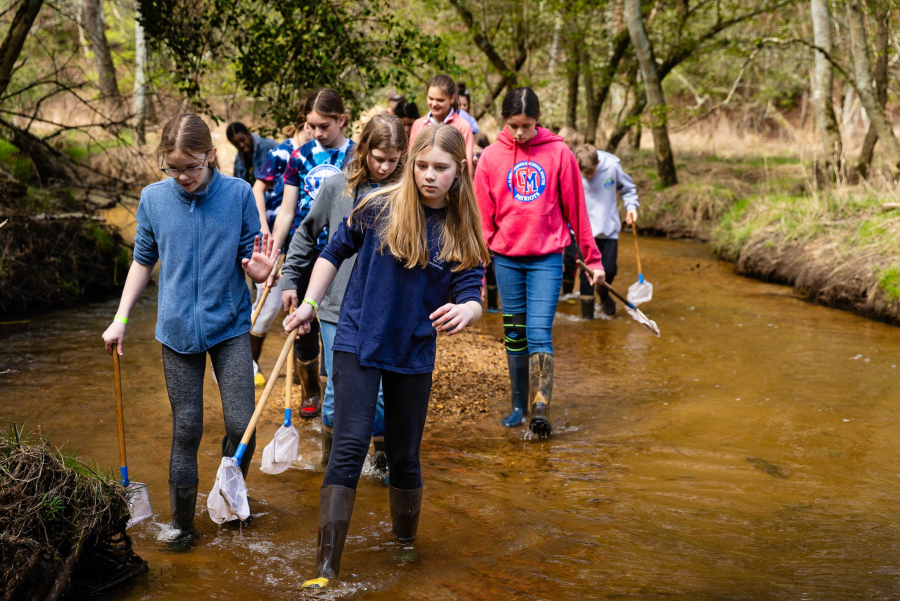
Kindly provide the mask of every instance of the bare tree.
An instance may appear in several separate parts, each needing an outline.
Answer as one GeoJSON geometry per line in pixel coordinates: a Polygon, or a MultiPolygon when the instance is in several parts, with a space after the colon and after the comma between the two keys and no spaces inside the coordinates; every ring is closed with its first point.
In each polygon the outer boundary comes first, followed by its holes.
{"type": "Polygon", "coordinates": [[[677,184],[677,175],[667,128],[667,106],[663,92],[652,45],[643,26],[640,0],[625,0],[625,17],[634,50],[640,64],[648,102],[651,112],[651,125],[654,141],[654,148],[657,161],[657,170],[661,183],[666,187],[677,184]]]}
{"type": "Polygon", "coordinates": [[[863,14],[859,0],[847,0],[847,8],[851,45],[851,51],[856,79],[856,87],[860,100],[883,147],[891,174],[894,179],[900,178],[900,146],[888,120],[884,109],[876,96],[868,52],[863,14]]]}
{"type": "Polygon", "coordinates": [[[135,52],[134,97],[133,109],[134,113],[134,144],[140,146],[146,143],[145,137],[147,114],[147,88],[145,71],[148,57],[143,27],[140,22],[140,4],[136,1],[135,34],[135,52]]]}
{"type": "MultiPolygon", "coordinates": [[[[890,42],[889,33],[889,9],[880,3],[875,5],[873,10],[877,23],[875,48],[876,52],[875,77],[875,89],[878,102],[881,107],[885,107],[888,95],[888,51],[890,42]]],[[[878,140],[877,130],[870,123],[857,161],[856,170],[861,177],[865,178],[872,160],[875,146],[878,140]]]]}
{"type": "Polygon", "coordinates": [[[0,48],[0,96],[4,95],[8,86],[17,61],[22,50],[26,38],[43,4],[43,0],[25,0],[19,6],[0,48]]]}
{"type": "Polygon", "coordinates": [[[83,21],[95,58],[95,62],[97,67],[100,90],[104,97],[111,99],[119,99],[119,92],[115,68],[105,34],[105,24],[101,0],[84,0],[83,7],[83,21]]]}
{"type": "MultiPolygon", "coordinates": [[[[815,88],[813,92],[813,98],[816,122],[821,138],[825,163],[835,169],[840,170],[842,163],[842,141],[834,111],[833,100],[833,66],[824,53],[815,50],[815,88]]],[[[829,54],[833,54],[832,21],[828,0],[811,0],[811,13],[815,44],[829,54]]]]}
{"type": "Polygon", "coordinates": [[[567,89],[566,126],[575,129],[577,128],[578,99],[579,82],[581,67],[581,59],[582,55],[581,50],[582,42],[578,28],[574,21],[570,22],[569,33],[569,45],[567,66],[567,89]]]}

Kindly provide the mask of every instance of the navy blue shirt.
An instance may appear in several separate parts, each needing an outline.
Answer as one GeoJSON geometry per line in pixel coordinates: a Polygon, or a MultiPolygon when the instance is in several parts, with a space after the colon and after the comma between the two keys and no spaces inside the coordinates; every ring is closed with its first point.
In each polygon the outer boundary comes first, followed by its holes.
{"type": "Polygon", "coordinates": [[[480,302],[480,291],[483,269],[480,264],[474,268],[453,272],[453,265],[439,259],[441,251],[440,237],[447,208],[434,210],[421,205],[426,218],[428,247],[431,259],[426,267],[407,268],[392,256],[387,248],[381,254],[378,249],[381,243],[374,220],[378,209],[373,209],[350,226],[346,217],[320,256],[339,268],[343,260],[358,254],[342,304],[333,349],[356,354],[361,365],[407,374],[430,373],[434,368],[437,335],[429,315],[453,298],[458,305],[470,301],[480,302]]]}

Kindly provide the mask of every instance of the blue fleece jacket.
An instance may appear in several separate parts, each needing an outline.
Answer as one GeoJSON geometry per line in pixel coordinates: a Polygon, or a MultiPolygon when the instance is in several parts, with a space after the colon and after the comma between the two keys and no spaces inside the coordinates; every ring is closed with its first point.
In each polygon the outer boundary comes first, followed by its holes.
{"type": "Polygon", "coordinates": [[[134,244],[134,260],[142,265],[152,266],[161,261],[158,292],[158,313],[156,340],[180,353],[200,353],[220,342],[250,332],[251,304],[241,260],[252,256],[254,240],[260,228],[259,216],[250,186],[244,181],[223,175],[214,170],[206,191],[199,193],[188,193],[171,177],[143,188],[137,214],[137,226],[134,244]]]}
{"type": "Polygon", "coordinates": [[[471,269],[452,272],[453,265],[439,259],[441,251],[440,238],[447,209],[435,210],[422,206],[426,222],[428,247],[431,258],[427,266],[408,269],[385,249],[382,254],[378,249],[381,243],[373,217],[378,213],[373,209],[350,226],[346,217],[320,256],[339,268],[342,262],[358,253],[342,303],[333,350],[355,353],[361,365],[407,374],[419,374],[433,372],[436,348],[436,330],[431,326],[430,314],[453,298],[459,304],[469,301],[480,302],[480,289],[484,268],[480,265],[471,269]]]}

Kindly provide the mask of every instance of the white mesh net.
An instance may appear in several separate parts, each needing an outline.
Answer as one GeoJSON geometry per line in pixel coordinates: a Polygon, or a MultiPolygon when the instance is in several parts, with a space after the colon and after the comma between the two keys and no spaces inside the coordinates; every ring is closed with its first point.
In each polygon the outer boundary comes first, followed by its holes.
{"type": "Polygon", "coordinates": [[[299,431],[293,426],[282,426],[276,432],[272,440],[263,450],[261,472],[268,474],[278,474],[284,472],[298,458],[299,450],[299,431]]]}
{"type": "Polygon", "coordinates": [[[627,297],[628,301],[637,306],[652,299],[653,291],[653,285],[646,281],[642,282],[637,282],[631,285],[628,290],[627,297]]]}
{"type": "Polygon", "coordinates": [[[215,484],[208,497],[207,503],[209,514],[212,520],[219,524],[236,519],[245,520],[250,516],[246,485],[238,461],[232,457],[223,457],[217,474],[215,484]]]}
{"type": "Polygon", "coordinates": [[[655,321],[651,320],[642,312],[638,309],[632,309],[626,305],[625,309],[632,318],[646,328],[657,337],[660,337],[660,331],[655,321]]]}
{"type": "Polygon", "coordinates": [[[130,513],[131,517],[127,523],[126,529],[130,528],[152,517],[153,512],[147,488],[145,484],[137,482],[130,482],[126,490],[126,495],[128,499],[130,513]]]}

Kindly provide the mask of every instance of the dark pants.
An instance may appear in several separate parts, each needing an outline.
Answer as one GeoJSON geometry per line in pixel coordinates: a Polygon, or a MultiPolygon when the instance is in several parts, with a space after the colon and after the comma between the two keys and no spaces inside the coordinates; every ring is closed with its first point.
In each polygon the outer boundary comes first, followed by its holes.
{"type": "MultiPolygon", "coordinates": [[[[163,365],[168,394],[173,413],[173,431],[168,482],[183,487],[192,486],[198,483],[197,455],[203,432],[203,385],[208,351],[215,371],[222,403],[229,451],[236,450],[255,409],[255,398],[251,350],[249,333],[216,344],[206,352],[186,354],[177,352],[166,346],[162,346],[163,365]]],[[[255,433],[243,457],[242,468],[249,466],[255,447],[255,433]]]]}
{"type": "Polygon", "coordinates": [[[419,456],[432,382],[432,373],[420,374],[403,374],[360,365],[356,354],[336,350],[333,354],[333,377],[335,393],[334,436],[331,454],[322,486],[336,485],[356,489],[369,447],[380,383],[384,394],[385,445],[389,468],[391,486],[403,490],[415,490],[423,486],[419,456]]]}
{"type": "MultiPolygon", "coordinates": [[[[605,238],[594,238],[601,255],[601,261],[605,274],[605,281],[611,286],[617,274],[617,262],[618,240],[605,238]]],[[[580,293],[584,296],[593,296],[593,289],[585,273],[582,271],[580,277],[580,293]]],[[[601,296],[605,296],[605,288],[600,287],[601,296]]],[[[581,258],[579,251],[579,258],[581,258]]]]}
{"type": "MultiPolygon", "coordinates": [[[[315,319],[310,322],[310,331],[306,334],[300,335],[296,340],[294,344],[294,350],[296,358],[301,361],[307,362],[317,358],[320,351],[320,329],[318,320],[315,319]]],[[[313,254],[312,259],[309,265],[301,274],[297,282],[297,292],[301,302],[308,288],[315,263],[320,253],[319,249],[315,249],[313,254]]]]}

